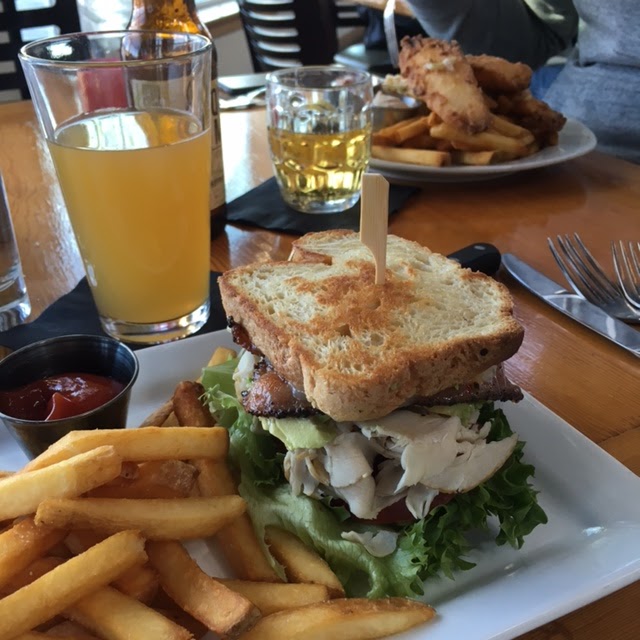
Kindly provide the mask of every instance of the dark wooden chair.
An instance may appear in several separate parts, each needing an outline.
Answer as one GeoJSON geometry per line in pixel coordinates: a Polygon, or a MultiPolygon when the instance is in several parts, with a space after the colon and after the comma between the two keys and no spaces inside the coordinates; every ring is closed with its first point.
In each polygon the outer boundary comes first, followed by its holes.
{"type": "Polygon", "coordinates": [[[339,52],[338,29],[364,26],[364,22],[358,13],[357,6],[351,3],[339,0],[238,0],[244,31],[248,43],[254,71],[258,72],[294,66],[330,64],[334,62],[361,69],[379,73],[391,66],[386,52],[365,50],[364,44],[356,43],[339,52]]]}
{"type": "Polygon", "coordinates": [[[8,41],[0,42],[0,101],[4,99],[28,99],[30,96],[17,54],[22,46],[28,42],[39,38],[74,32],[80,30],[76,0],[56,0],[52,6],[21,10],[16,7],[17,0],[1,0],[0,5],[0,32],[7,32],[8,41]]]}
{"type": "Polygon", "coordinates": [[[265,71],[293,66],[331,64],[338,47],[333,1],[327,0],[238,0],[239,8],[245,34],[249,46],[254,72],[265,71]]]}

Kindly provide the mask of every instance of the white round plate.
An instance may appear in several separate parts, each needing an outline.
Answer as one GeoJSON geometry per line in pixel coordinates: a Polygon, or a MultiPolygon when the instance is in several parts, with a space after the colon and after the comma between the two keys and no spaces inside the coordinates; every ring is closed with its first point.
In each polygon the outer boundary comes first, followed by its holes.
{"type": "Polygon", "coordinates": [[[554,165],[582,156],[593,150],[596,145],[596,137],[590,129],[578,121],[568,118],[566,124],[560,132],[558,144],[544,149],[526,158],[487,166],[464,166],[432,167],[385,161],[372,158],[369,167],[369,171],[382,174],[393,182],[401,182],[407,184],[418,184],[426,182],[466,182],[492,179],[527,170],[554,165]]]}

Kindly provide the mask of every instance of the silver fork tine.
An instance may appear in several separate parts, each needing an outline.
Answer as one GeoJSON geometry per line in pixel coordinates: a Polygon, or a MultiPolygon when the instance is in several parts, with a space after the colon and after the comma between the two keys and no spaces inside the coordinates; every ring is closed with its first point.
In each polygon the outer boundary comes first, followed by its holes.
{"type": "MultiPolygon", "coordinates": [[[[576,271],[580,273],[584,281],[588,281],[590,288],[599,304],[603,304],[612,299],[616,295],[615,288],[613,296],[607,287],[603,286],[599,277],[585,260],[568,236],[564,236],[564,243],[559,239],[562,247],[571,261],[576,271]]],[[[595,261],[591,255],[591,259],[594,263],[595,261]]],[[[596,268],[600,269],[599,264],[596,268]]],[[[601,269],[600,272],[604,275],[601,269]]]]}
{"type": "Polygon", "coordinates": [[[633,247],[633,243],[629,242],[628,256],[623,242],[619,241],[618,246],[613,240],[611,244],[614,267],[616,274],[625,298],[630,305],[637,309],[640,309],[640,261],[633,247]]]}
{"type": "Polygon", "coordinates": [[[633,323],[640,323],[640,242],[636,243],[637,249],[630,242],[627,250],[621,241],[618,246],[612,243],[613,258],[618,282],[608,280],[606,274],[578,236],[574,234],[575,242],[568,235],[556,237],[557,244],[551,238],[547,238],[551,253],[573,291],[612,316],[633,323]]]}
{"type": "Polygon", "coordinates": [[[594,282],[587,269],[586,270],[574,248],[567,237],[557,236],[557,241],[564,258],[561,257],[559,252],[553,253],[559,265],[563,263],[564,267],[560,266],[563,272],[576,292],[595,304],[600,305],[606,301],[606,297],[603,296],[599,287],[594,282]]]}
{"type": "MultiPolygon", "coordinates": [[[[594,299],[588,285],[581,277],[579,273],[575,274],[582,279],[582,285],[578,284],[572,273],[572,267],[569,266],[561,256],[559,252],[556,248],[551,238],[547,238],[548,243],[550,250],[560,269],[573,290],[577,294],[584,297],[588,300],[594,302],[594,299]]],[[[558,236],[558,240],[560,244],[560,239],[558,236]]]]}
{"type": "Polygon", "coordinates": [[[610,279],[603,270],[598,262],[584,244],[578,234],[574,232],[574,237],[584,256],[584,257],[592,268],[593,275],[604,289],[609,292],[612,297],[618,296],[620,293],[619,289],[612,283],[610,279]]]}
{"type": "Polygon", "coordinates": [[[636,242],[636,249],[634,249],[632,242],[629,242],[629,251],[632,258],[633,263],[635,272],[632,274],[633,280],[639,296],[640,296],[640,242],[636,242]]]}

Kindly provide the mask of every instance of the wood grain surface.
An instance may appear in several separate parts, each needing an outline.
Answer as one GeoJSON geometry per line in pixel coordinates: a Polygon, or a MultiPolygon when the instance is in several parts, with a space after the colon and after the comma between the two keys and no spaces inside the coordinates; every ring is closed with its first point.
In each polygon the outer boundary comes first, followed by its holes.
{"type": "MultiPolygon", "coordinates": [[[[610,269],[609,241],[621,239],[640,240],[640,167],[596,152],[585,157],[557,166],[484,182],[461,184],[425,184],[390,221],[390,233],[416,240],[444,254],[477,241],[494,243],[503,253],[512,252],[559,283],[563,280],[547,248],[546,238],[578,231],[598,259],[610,269]]],[[[505,275],[499,276],[514,295],[517,316],[526,329],[524,344],[517,355],[508,362],[508,371],[513,380],[636,473],[640,475],[640,360],[545,305],[505,275]]],[[[32,319],[75,285],[84,273],[46,148],[42,144],[30,102],[0,105],[0,169],[4,176],[28,286],[33,304],[32,319]]],[[[640,583],[635,584],[522,636],[526,640],[638,640],[640,636],[640,583]]],[[[223,139],[228,198],[233,199],[272,175],[267,145],[264,111],[223,113],[223,139]]],[[[228,224],[224,233],[211,243],[211,269],[222,270],[250,262],[286,258],[295,236],[228,224]]],[[[501,615],[499,609],[486,615],[501,615]]]]}

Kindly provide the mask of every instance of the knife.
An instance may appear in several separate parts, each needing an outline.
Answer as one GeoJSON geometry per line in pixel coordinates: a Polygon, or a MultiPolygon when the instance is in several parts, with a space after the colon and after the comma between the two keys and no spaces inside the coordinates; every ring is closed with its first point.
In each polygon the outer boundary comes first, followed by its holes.
{"type": "Polygon", "coordinates": [[[448,258],[455,260],[463,267],[492,276],[499,270],[501,262],[501,255],[498,249],[494,246],[488,243],[475,243],[456,251],[448,255],[448,258]]]}
{"type": "Polygon", "coordinates": [[[592,304],[577,294],[569,292],[553,281],[526,264],[514,255],[506,253],[502,258],[502,264],[509,274],[530,291],[557,310],[609,340],[636,356],[640,358],[640,333],[628,326],[623,322],[612,317],[597,306],[592,304]]]}

